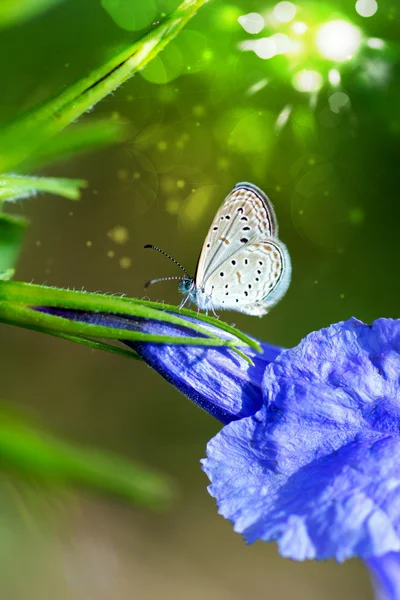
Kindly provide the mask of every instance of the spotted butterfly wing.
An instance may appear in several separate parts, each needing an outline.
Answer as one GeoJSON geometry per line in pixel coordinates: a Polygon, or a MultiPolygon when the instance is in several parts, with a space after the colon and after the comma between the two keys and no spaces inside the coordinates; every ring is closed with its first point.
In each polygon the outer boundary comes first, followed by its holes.
{"type": "Polygon", "coordinates": [[[278,226],[273,208],[267,196],[257,187],[248,183],[238,183],[222,204],[216,215],[205,240],[200,257],[195,277],[196,301],[200,308],[229,309],[252,315],[262,316],[281,299],[289,286],[291,269],[290,258],[286,247],[278,238],[278,226]]]}

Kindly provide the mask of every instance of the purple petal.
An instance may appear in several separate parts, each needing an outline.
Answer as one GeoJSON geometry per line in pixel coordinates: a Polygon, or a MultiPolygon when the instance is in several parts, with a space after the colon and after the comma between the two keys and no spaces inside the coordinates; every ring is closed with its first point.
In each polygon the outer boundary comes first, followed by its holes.
{"type": "MultiPolygon", "coordinates": [[[[216,348],[182,345],[172,345],[124,342],[136,350],[145,361],[171,383],[202,408],[221,421],[227,423],[254,414],[261,406],[263,401],[261,385],[265,369],[280,353],[282,349],[268,344],[262,343],[262,353],[257,353],[247,347],[241,349],[253,359],[254,367],[228,349],[221,347],[216,348]]],[[[142,331],[158,335],[193,336],[193,331],[161,322],[147,321],[142,324],[142,331]]],[[[205,327],[227,338],[231,336],[209,326],[205,327]]],[[[204,327],[205,323],[197,322],[204,327]]]]}
{"type": "Polygon", "coordinates": [[[371,327],[352,319],[307,336],[296,348],[283,352],[266,370],[263,381],[264,405],[254,416],[228,425],[208,445],[204,468],[212,483],[209,490],[216,498],[222,514],[234,522],[236,531],[243,533],[250,542],[256,539],[278,540],[281,553],[295,559],[336,557],[339,561],[354,555],[366,557],[400,549],[400,491],[400,462],[396,458],[400,453],[399,427],[400,423],[399,357],[400,321],[380,319],[371,327]]]}
{"type": "Polygon", "coordinates": [[[392,552],[385,555],[368,559],[366,562],[372,574],[376,595],[376,600],[400,600],[400,553],[396,552],[392,552]]]}

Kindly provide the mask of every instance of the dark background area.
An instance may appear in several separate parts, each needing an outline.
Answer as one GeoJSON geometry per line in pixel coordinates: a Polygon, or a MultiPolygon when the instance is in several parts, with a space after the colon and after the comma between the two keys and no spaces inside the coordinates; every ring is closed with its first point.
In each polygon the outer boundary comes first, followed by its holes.
{"type": "MultiPolygon", "coordinates": [[[[292,282],[286,297],[263,320],[234,313],[221,313],[221,317],[249,333],[281,346],[291,347],[311,331],[354,315],[367,323],[381,316],[399,316],[399,137],[400,133],[399,6],[394,0],[382,3],[372,18],[359,17],[351,1],[332,5],[298,2],[298,19],[315,26],[332,18],[346,18],[363,31],[363,43],[357,55],[339,67],[343,80],[338,89],[349,96],[350,106],[336,114],[330,110],[328,72],[335,66],[311,49],[295,57],[279,56],[267,61],[239,48],[241,41],[252,38],[237,22],[238,16],[254,11],[265,14],[275,5],[244,0],[230,3],[210,1],[155,63],[104,100],[86,119],[101,117],[125,121],[130,133],[126,142],[52,167],[45,174],[88,179],[89,185],[78,203],[46,196],[16,203],[13,210],[31,219],[16,279],[79,289],[144,296],[143,283],[152,277],[180,274],[176,267],[158,254],[142,249],[147,242],[161,246],[193,273],[206,231],[219,204],[237,181],[251,181],[265,190],[274,203],[280,226],[280,236],[289,248],[293,266],[292,282]],[[322,73],[325,83],[316,97],[296,91],[291,83],[295,70],[312,68],[322,73]],[[130,237],[120,245],[108,234],[118,226],[130,237]],[[369,36],[383,39],[386,46],[379,51],[366,47],[369,36]],[[291,114],[281,130],[275,125],[280,112],[289,105],[291,114]],[[248,90],[266,78],[269,83],[255,94],[248,90]]],[[[36,418],[49,430],[71,440],[121,454],[172,476],[180,490],[173,510],[155,515],[83,494],[45,492],[4,479],[0,491],[2,514],[0,594],[6,598],[104,598],[227,599],[257,598],[352,599],[370,597],[368,576],[360,561],[297,564],[279,557],[274,545],[258,544],[250,548],[217,513],[199,464],[207,442],[221,425],[197,408],[143,364],[18,329],[2,326],[2,400],[36,418]]],[[[123,30],[97,0],[69,0],[25,24],[0,32],[0,118],[5,121],[82,75],[125,41],[133,39],[139,32],[123,30]]],[[[152,300],[180,301],[175,282],[156,285],[147,292],[152,300]]],[[[176,2],[159,3],[157,15],[176,6],[176,2]]],[[[132,10],[141,14],[143,0],[131,0],[132,10]]]]}

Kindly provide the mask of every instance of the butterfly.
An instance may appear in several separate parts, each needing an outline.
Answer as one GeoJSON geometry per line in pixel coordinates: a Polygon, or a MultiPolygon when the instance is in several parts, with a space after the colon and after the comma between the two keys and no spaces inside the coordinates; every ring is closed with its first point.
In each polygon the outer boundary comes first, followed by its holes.
{"type": "Polygon", "coordinates": [[[166,253],[155,246],[149,245],[144,247],[156,249],[175,262],[185,273],[186,277],[160,278],[151,281],[146,285],[168,279],[180,279],[179,290],[185,296],[181,306],[188,301],[197,305],[200,310],[216,312],[214,310],[233,310],[260,317],[266,314],[283,296],[289,287],[291,275],[291,264],[289,252],[284,244],[278,239],[278,227],[274,209],[267,195],[255,185],[245,182],[237,184],[224,200],[216,214],[205,239],[198,262],[194,278],[190,277],[186,269],[166,253]]]}

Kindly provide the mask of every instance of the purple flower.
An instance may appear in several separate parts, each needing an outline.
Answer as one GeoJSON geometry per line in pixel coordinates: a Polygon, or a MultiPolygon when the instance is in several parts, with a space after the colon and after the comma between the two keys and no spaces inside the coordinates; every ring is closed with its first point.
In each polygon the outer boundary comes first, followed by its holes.
{"type": "MultiPolygon", "coordinates": [[[[296,347],[278,354],[251,368],[243,362],[233,375],[236,383],[223,407],[232,414],[231,420],[208,444],[203,466],[211,482],[209,492],[216,498],[220,513],[234,524],[234,529],[251,542],[258,539],[277,542],[281,554],[296,560],[336,558],[339,562],[356,555],[366,560],[374,576],[380,600],[400,597],[400,320],[380,319],[368,326],[354,318],[310,334],[296,347]],[[247,402],[246,387],[249,379],[260,394],[260,401],[247,402]],[[245,387],[234,400],[235,389],[240,388],[241,376],[245,387]],[[248,416],[243,416],[244,405],[248,416]]],[[[182,378],[186,387],[199,389],[199,363],[206,362],[201,371],[203,393],[213,402],[210,390],[218,379],[219,361],[238,360],[228,358],[229,351],[217,349],[197,352],[195,359],[193,348],[173,348],[142,345],[142,357],[182,390],[182,378]]],[[[225,369],[222,376],[229,377],[231,370],[225,369]]]]}
{"type": "MultiPolygon", "coordinates": [[[[226,424],[208,444],[203,466],[211,482],[208,490],[216,499],[220,512],[249,543],[256,540],[277,541],[281,555],[297,560],[334,558],[339,561],[355,556],[362,557],[373,574],[379,600],[400,599],[400,320],[380,319],[369,326],[353,318],[308,335],[297,347],[286,351],[263,343],[261,355],[245,349],[255,362],[253,367],[228,349],[127,342],[153,367],[200,406],[226,424]]],[[[184,329],[168,323],[126,320],[128,329],[135,327],[147,333],[184,335],[184,329]]],[[[100,319],[103,324],[115,317],[102,315],[100,319]]]]}
{"type": "Polygon", "coordinates": [[[355,318],[308,335],[296,348],[282,353],[266,368],[262,382],[263,406],[254,415],[229,424],[208,444],[204,468],[211,481],[210,492],[217,500],[221,513],[233,522],[236,530],[251,542],[257,539],[277,541],[282,555],[298,560],[335,558],[340,561],[353,556],[368,558],[400,550],[400,321],[381,319],[368,327],[355,318]]]}

